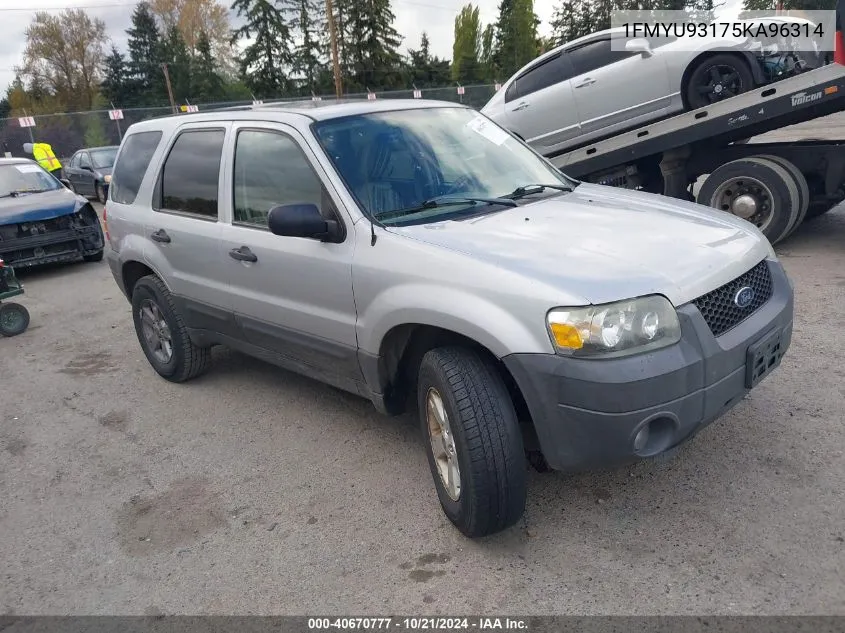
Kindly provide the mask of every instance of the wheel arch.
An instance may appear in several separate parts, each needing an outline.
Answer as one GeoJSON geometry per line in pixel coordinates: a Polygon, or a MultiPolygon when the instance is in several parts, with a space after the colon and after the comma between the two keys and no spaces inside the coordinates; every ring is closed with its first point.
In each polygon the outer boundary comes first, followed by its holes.
{"type": "Polygon", "coordinates": [[[151,267],[147,263],[132,259],[125,262],[121,265],[121,278],[125,295],[131,301],[133,290],[138,281],[145,276],[152,275],[160,279],[165,286],[169,287],[167,283],[161,275],[151,267]]]}

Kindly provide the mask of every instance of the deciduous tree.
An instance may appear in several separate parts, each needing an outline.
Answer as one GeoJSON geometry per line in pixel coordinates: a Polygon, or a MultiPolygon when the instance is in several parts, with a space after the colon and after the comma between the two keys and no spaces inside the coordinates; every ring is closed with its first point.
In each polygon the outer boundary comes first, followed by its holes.
{"type": "Polygon", "coordinates": [[[460,83],[469,83],[478,80],[481,74],[480,61],[482,38],[481,26],[478,7],[471,4],[466,4],[455,19],[452,66],[452,79],[460,83]]]}

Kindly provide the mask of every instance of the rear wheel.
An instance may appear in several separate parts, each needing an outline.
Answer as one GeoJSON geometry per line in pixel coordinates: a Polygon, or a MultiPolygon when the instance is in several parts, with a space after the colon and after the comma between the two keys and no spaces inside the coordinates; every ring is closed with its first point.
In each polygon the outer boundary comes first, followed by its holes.
{"type": "Polygon", "coordinates": [[[30,316],[28,311],[24,306],[14,303],[4,303],[0,305],[0,335],[7,337],[15,336],[24,332],[28,328],[30,321],[30,316]]]}
{"type": "Polygon", "coordinates": [[[712,56],[698,62],[690,73],[685,90],[686,101],[690,109],[701,108],[748,91],[753,88],[754,82],[752,74],[748,66],[742,58],[735,55],[725,53],[712,56]]]}
{"type": "Polygon", "coordinates": [[[777,164],[787,171],[792,178],[797,188],[799,196],[798,209],[798,213],[794,222],[787,232],[784,238],[790,236],[803,222],[807,214],[810,204],[810,193],[807,180],[803,173],[790,161],[784,158],[773,155],[761,155],[756,158],[768,160],[777,164]]]}
{"type": "Polygon", "coordinates": [[[145,355],[156,372],[164,378],[172,382],[182,382],[193,378],[206,371],[210,364],[210,349],[197,346],[191,340],[188,330],[176,308],[169,290],[157,276],[149,275],[139,280],[134,287],[132,297],[133,320],[138,338],[145,355]]]}
{"type": "Polygon", "coordinates": [[[754,224],[773,245],[784,237],[796,220],[799,210],[799,196],[798,187],[788,172],[777,164],[762,158],[753,157],[730,162],[713,171],[706,179],[698,193],[697,202],[738,216],[754,224]]]}
{"type": "Polygon", "coordinates": [[[527,467],[522,439],[513,404],[504,383],[492,364],[473,351],[458,347],[445,347],[428,351],[421,361],[418,381],[418,409],[423,432],[426,439],[427,455],[441,507],[452,523],[467,537],[480,537],[504,530],[520,520],[525,508],[527,467]]]}

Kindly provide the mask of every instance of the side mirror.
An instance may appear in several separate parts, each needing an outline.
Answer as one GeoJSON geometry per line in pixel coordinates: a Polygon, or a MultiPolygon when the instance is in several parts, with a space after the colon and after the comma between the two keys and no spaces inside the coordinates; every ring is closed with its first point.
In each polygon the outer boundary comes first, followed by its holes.
{"type": "Polygon", "coordinates": [[[309,203],[294,203],[275,207],[270,210],[268,217],[268,227],[274,235],[317,239],[323,242],[339,242],[341,238],[341,230],[338,222],[325,220],[316,205],[309,203]]]}
{"type": "Polygon", "coordinates": [[[628,52],[639,53],[645,57],[649,57],[653,55],[653,52],[648,41],[644,38],[634,38],[627,41],[625,45],[625,50],[628,52]]]}
{"type": "Polygon", "coordinates": [[[59,178],[60,182],[67,188],[72,189],[70,181],[66,178],[59,178]]]}

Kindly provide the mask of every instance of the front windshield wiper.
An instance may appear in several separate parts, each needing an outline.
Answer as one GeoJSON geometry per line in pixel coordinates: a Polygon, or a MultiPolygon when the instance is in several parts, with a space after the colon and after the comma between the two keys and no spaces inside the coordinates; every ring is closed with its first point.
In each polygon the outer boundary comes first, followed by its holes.
{"type": "Polygon", "coordinates": [[[23,194],[41,193],[49,190],[46,189],[22,189],[20,190],[13,190],[7,193],[0,194],[0,198],[9,197],[17,197],[23,194]]]}
{"type": "Polygon", "coordinates": [[[547,189],[555,189],[564,192],[572,192],[574,186],[558,184],[527,184],[517,188],[509,194],[502,197],[513,200],[515,200],[530,195],[542,192],[547,189]]]}
{"type": "Polygon", "coordinates": [[[503,197],[462,197],[442,196],[426,200],[416,206],[402,209],[377,213],[373,216],[379,220],[391,219],[408,215],[429,209],[458,205],[473,204],[483,204],[500,205],[510,207],[517,207],[516,203],[511,199],[503,197]]]}

